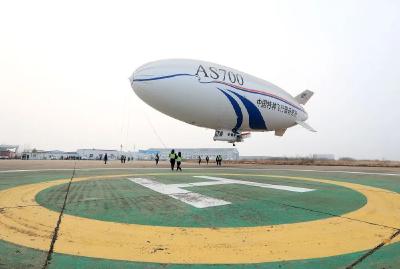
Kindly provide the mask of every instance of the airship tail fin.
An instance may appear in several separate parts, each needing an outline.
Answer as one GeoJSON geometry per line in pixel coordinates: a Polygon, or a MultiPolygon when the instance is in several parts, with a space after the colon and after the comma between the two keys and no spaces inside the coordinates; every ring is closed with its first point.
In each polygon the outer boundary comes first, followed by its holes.
{"type": "Polygon", "coordinates": [[[308,101],[313,95],[314,94],[313,92],[309,90],[306,90],[304,91],[295,97],[296,101],[300,104],[305,105],[308,101]]]}
{"type": "Polygon", "coordinates": [[[318,132],[314,129],[309,125],[305,122],[303,121],[296,121],[297,124],[312,132],[318,132]]]}

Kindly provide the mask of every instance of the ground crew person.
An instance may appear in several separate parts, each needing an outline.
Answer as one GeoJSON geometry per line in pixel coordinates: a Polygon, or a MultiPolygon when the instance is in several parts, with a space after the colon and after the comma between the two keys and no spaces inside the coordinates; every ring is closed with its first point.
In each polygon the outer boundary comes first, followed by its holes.
{"type": "Polygon", "coordinates": [[[159,154],[157,153],[155,157],[156,165],[157,167],[159,160],[159,154]]]}
{"type": "Polygon", "coordinates": [[[173,171],[175,166],[175,161],[177,157],[176,153],[175,153],[174,149],[172,149],[170,154],[169,155],[171,167],[172,172],[173,171]]]}
{"type": "Polygon", "coordinates": [[[104,164],[107,164],[108,159],[107,152],[104,156],[104,164]]]}
{"type": "Polygon", "coordinates": [[[181,155],[181,151],[180,153],[179,151],[176,159],[177,165],[177,171],[182,171],[181,166],[182,159],[181,155]]]}
{"type": "Polygon", "coordinates": [[[217,166],[221,166],[221,163],[222,159],[221,155],[217,155],[216,160],[217,166]]]}
{"type": "Polygon", "coordinates": [[[200,165],[202,160],[200,155],[199,157],[198,155],[198,164],[200,165]]]}
{"type": "Polygon", "coordinates": [[[206,156],[206,162],[208,166],[209,160],[209,156],[206,156]]]}

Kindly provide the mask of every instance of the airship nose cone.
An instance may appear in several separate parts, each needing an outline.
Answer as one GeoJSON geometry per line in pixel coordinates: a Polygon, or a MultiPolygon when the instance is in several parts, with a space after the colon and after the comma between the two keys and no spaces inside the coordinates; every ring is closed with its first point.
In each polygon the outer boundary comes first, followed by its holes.
{"type": "Polygon", "coordinates": [[[147,103],[152,102],[152,100],[155,96],[153,95],[157,92],[156,90],[157,88],[152,81],[148,79],[152,76],[146,72],[144,72],[141,70],[136,70],[129,78],[131,85],[132,88],[136,95],[141,98],[141,99],[147,103]]]}
{"type": "Polygon", "coordinates": [[[137,79],[137,76],[135,71],[129,78],[131,86],[133,90],[136,94],[139,94],[140,90],[141,92],[144,85],[142,85],[141,81],[137,79]]]}
{"type": "Polygon", "coordinates": [[[135,71],[129,78],[130,83],[133,90],[136,94],[137,94],[140,87],[140,86],[136,79],[135,78],[136,76],[135,71]]]}
{"type": "Polygon", "coordinates": [[[135,77],[133,72],[132,75],[128,78],[130,82],[132,88],[133,90],[134,77],[135,77]]]}

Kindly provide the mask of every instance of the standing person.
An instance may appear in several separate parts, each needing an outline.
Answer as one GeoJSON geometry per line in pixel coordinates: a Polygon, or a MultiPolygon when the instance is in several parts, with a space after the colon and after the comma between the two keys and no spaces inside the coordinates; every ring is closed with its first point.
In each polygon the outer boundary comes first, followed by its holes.
{"type": "Polygon", "coordinates": [[[199,157],[198,155],[198,164],[200,165],[202,160],[200,155],[199,157]]]}
{"type": "Polygon", "coordinates": [[[219,164],[219,155],[217,155],[216,158],[216,163],[218,167],[219,164]]]}
{"type": "Polygon", "coordinates": [[[155,157],[156,165],[157,167],[159,160],[159,154],[157,153],[155,157]]]}
{"type": "Polygon", "coordinates": [[[206,162],[208,166],[209,160],[209,156],[207,154],[206,158],[206,162]]]}
{"type": "Polygon", "coordinates": [[[107,164],[108,159],[107,152],[104,156],[104,164],[107,164]]]}
{"type": "Polygon", "coordinates": [[[221,164],[221,156],[219,155],[217,155],[217,166],[220,166],[221,164]]]}
{"type": "Polygon", "coordinates": [[[175,161],[177,157],[176,153],[175,153],[174,149],[172,149],[170,154],[169,155],[171,167],[172,172],[173,171],[175,166],[175,161]]]}
{"type": "Polygon", "coordinates": [[[122,164],[123,162],[123,155],[121,155],[120,160],[122,164]]]}
{"type": "Polygon", "coordinates": [[[223,156],[219,155],[219,166],[223,165],[222,164],[222,157],[223,156]]]}
{"type": "Polygon", "coordinates": [[[177,164],[177,171],[182,171],[181,166],[182,159],[181,154],[181,152],[178,152],[177,159],[176,158],[177,164]]]}

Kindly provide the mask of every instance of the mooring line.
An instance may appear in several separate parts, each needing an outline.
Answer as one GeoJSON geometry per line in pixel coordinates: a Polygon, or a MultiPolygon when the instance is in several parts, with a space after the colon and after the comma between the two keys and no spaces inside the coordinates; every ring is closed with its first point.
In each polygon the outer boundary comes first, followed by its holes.
{"type": "Polygon", "coordinates": [[[347,265],[346,269],[352,269],[363,261],[368,257],[375,253],[377,251],[391,241],[400,234],[400,228],[398,231],[391,235],[389,239],[385,240],[381,243],[363,255],[358,259],[348,266],[347,265]]]}
{"type": "Polygon", "coordinates": [[[56,226],[54,230],[52,238],[45,262],[42,268],[43,269],[47,269],[49,264],[51,260],[54,249],[55,243],[57,239],[59,230],[61,223],[62,218],[66,207],[68,196],[72,182],[73,179],[75,175],[76,161],[75,161],[73,170],[72,175],[69,181],[64,199],[63,205],[61,210],[59,216],[56,226]]]}

